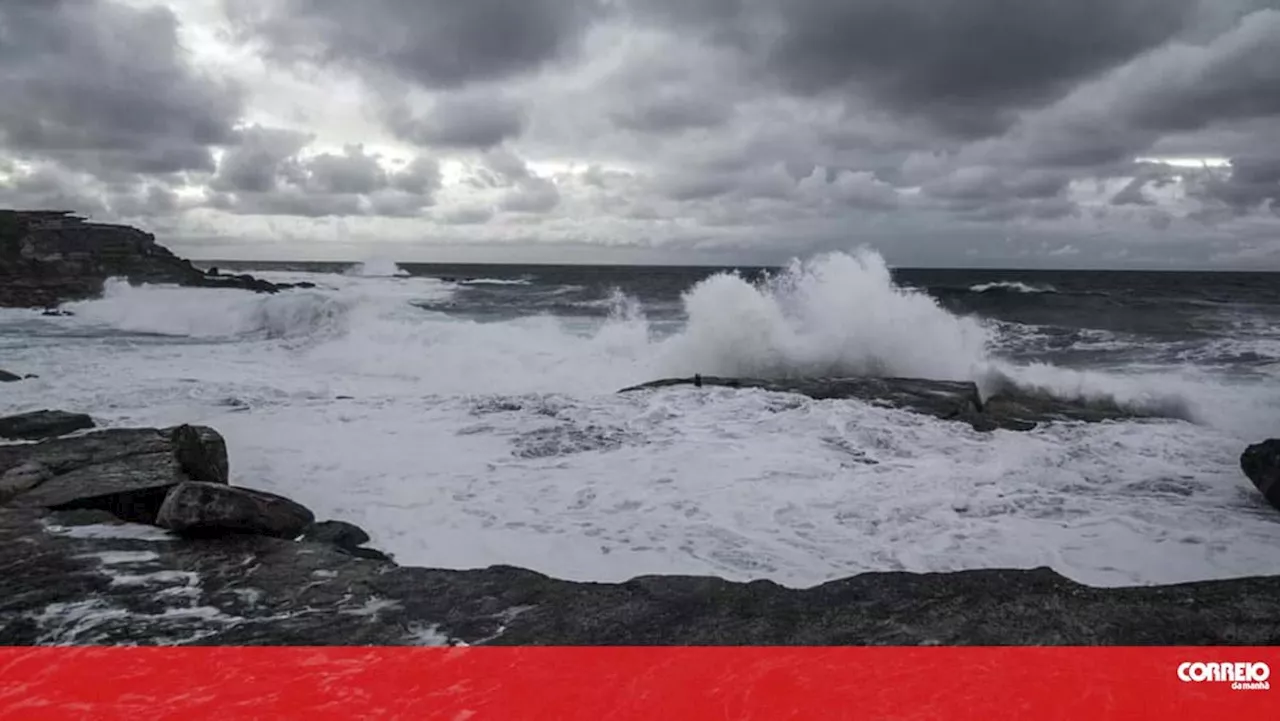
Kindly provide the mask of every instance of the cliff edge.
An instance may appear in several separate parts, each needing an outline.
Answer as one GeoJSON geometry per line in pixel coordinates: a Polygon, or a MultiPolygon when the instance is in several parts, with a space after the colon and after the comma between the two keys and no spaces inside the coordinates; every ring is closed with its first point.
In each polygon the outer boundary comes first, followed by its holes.
{"type": "Polygon", "coordinates": [[[135,284],[149,283],[204,287],[221,287],[273,293],[292,286],[274,284],[248,275],[224,276],[202,271],[156,242],[154,235],[129,226],[90,222],[68,211],[28,211],[0,210],[0,307],[51,308],[65,302],[97,297],[109,277],[122,277],[135,284]]]}

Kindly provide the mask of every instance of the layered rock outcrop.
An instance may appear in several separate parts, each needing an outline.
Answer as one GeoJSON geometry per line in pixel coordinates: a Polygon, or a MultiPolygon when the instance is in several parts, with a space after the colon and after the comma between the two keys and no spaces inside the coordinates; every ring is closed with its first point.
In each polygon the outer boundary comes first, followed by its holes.
{"type": "Polygon", "coordinates": [[[226,276],[206,273],[157,243],[153,235],[129,226],[94,223],[66,211],[26,211],[0,210],[0,307],[52,308],[62,303],[96,297],[102,293],[105,281],[112,277],[123,277],[136,284],[151,283],[176,284],[186,286],[234,288],[266,293],[274,293],[293,286],[275,284],[246,275],[226,276]]]}

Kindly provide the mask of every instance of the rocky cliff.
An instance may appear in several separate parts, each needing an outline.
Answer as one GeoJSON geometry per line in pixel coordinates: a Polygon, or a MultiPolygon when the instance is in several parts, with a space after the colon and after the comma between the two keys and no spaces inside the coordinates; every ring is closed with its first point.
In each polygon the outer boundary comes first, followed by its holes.
{"type": "Polygon", "coordinates": [[[157,243],[153,235],[129,226],[94,223],[65,211],[26,211],[0,210],[0,307],[53,307],[65,302],[95,297],[101,293],[106,279],[113,277],[127,278],[131,283],[160,283],[207,287],[225,287],[272,293],[288,288],[248,276],[224,276],[206,273],[157,243]]]}

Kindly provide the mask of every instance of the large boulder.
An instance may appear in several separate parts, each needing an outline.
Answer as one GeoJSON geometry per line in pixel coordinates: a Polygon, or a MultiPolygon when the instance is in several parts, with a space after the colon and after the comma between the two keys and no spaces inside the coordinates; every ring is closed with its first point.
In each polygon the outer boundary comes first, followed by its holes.
{"type": "Polygon", "coordinates": [[[1273,507],[1280,509],[1280,439],[1273,439],[1248,447],[1241,456],[1241,467],[1245,474],[1273,507]]]}
{"type": "Polygon", "coordinates": [[[0,479],[9,496],[2,502],[15,507],[61,509],[96,509],[110,512],[123,519],[143,523],[154,523],[159,509],[170,489],[181,483],[194,480],[226,484],[228,466],[225,443],[217,432],[209,428],[185,426],[173,429],[112,429],[74,437],[53,439],[31,444],[0,446],[0,479]]]}
{"type": "Polygon", "coordinates": [[[82,430],[95,428],[95,424],[91,417],[85,414],[51,410],[43,410],[0,418],[0,438],[20,440],[38,440],[56,437],[82,430]]]}
{"type": "Polygon", "coordinates": [[[313,513],[304,506],[284,497],[260,491],[217,484],[192,482],[180,484],[171,490],[157,514],[156,525],[186,536],[219,536],[231,534],[261,535],[285,539],[297,539],[315,520],[313,513]]]}

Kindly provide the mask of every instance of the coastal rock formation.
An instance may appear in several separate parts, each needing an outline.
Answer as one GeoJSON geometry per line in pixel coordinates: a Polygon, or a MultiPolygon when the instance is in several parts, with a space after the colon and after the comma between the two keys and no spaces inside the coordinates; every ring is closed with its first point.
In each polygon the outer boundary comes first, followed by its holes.
{"type": "Polygon", "coordinates": [[[1140,413],[1111,405],[1072,402],[1041,394],[1036,394],[1009,388],[983,402],[975,383],[903,378],[807,378],[779,380],[696,376],[692,378],[665,379],[623,389],[622,393],[677,386],[747,388],[804,395],[818,400],[853,399],[914,412],[942,419],[966,422],[982,432],[1000,429],[1019,431],[1033,430],[1040,423],[1056,421],[1083,421],[1094,422],[1147,417],[1140,413]]]}
{"type": "Polygon", "coordinates": [[[24,379],[20,376],[1,369],[0,368],[0,382],[16,382],[24,379]]]}
{"type": "Polygon", "coordinates": [[[161,283],[203,287],[234,288],[271,294],[293,286],[273,284],[247,275],[232,276],[207,274],[157,243],[153,235],[128,226],[92,223],[67,211],[24,211],[0,210],[0,307],[53,308],[62,303],[96,297],[101,294],[107,277],[124,277],[134,284],[161,283]]]}
{"type": "Polygon", "coordinates": [[[260,535],[286,539],[296,539],[316,519],[310,510],[287,498],[263,492],[213,483],[181,483],[170,491],[157,513],[156,525],[182,535],[193,536],[222,536],[235,533],[260,535]]]}
{"type": "Polygon", "coordinates": [[[81,430],[91,429],[95,427],[94,421],[86,414],[49,410],[42,410],[6,417],[0,417],[0,439],[38,440],[65,435],[81,430]]]}
{"type": "Polygon", "coordinates": [[[1280,578],[1254,578],[1153,588],[1097,589],[1079,585],[1047,569],[974,571],[948,574],[873,573],[796,591],[769,582],[733,583],[710,577],[645,577],[618,584],[573,583],[506,566],[462,571],[402,567],[354,558],[327,545],[248,535],[186,540],[146,526],[121,525],[107,514],[0,509],[0,563],[5,569],[6,592],[0,595],[0,644],[401,645],[1087,645],[1269,645],[1280,643],[1280,578]]]}
{"type": "MultiPolygon", "coordinates": [[[[12,487],[7,506],[0,507],[0,561],[6,587],[0,597],[0,644],[404,645],[1280,645],[1280,577],[1252,578],[1148,588],[1099,589],[1080,585],[1049,570],[989,570],[942,574],[870,573],[797,591],[766,581],[735,583],[708,577],[648,576],[617,584],[566,582],[512,567],[463,570],[411,568],[355,556],[349,550],[369,541],[363,529],[340,522],[296,525],[311,515],[257,491],[173,479],[191,475],[226,479],[225,445],[212,429],[185,426],[170,432],[151,429],[103,431],[78,438],[0,447],[0,483],[12,487]],[[155,527],[155,514],[144,524],[122,522],[119,504],[76,503],[101,492],[125,493],[157,487],[200,517],[258,514],[274,504],[293,513],[290,526],[267,529],[270,536],[222,526],[191,538],[155,527]],[[203,442],[200,454],[179,447],[203,442]]],[[[158,514],[172,520],[172,508],[158,514]]]]}
{"type": "Polygon", "coordinates": [[[1245,474],[1273,507],[1280,509],[1280,439],[1273,439],[1246,448],[1241,458],[1241,467],[1245,474]]]}
{"type": "Polygon", "coordinates": [[[213,429],[185,426],[175,429],[112,429],[75,437],[54,439],[33,444],[0,446],[0,489],[9,487],[8,499],[0,498],[10,506],[30,508],[106,510],[125,520],[152,524],[170,489],[188,480],[227,484],[226,442],[213,429]]]}

